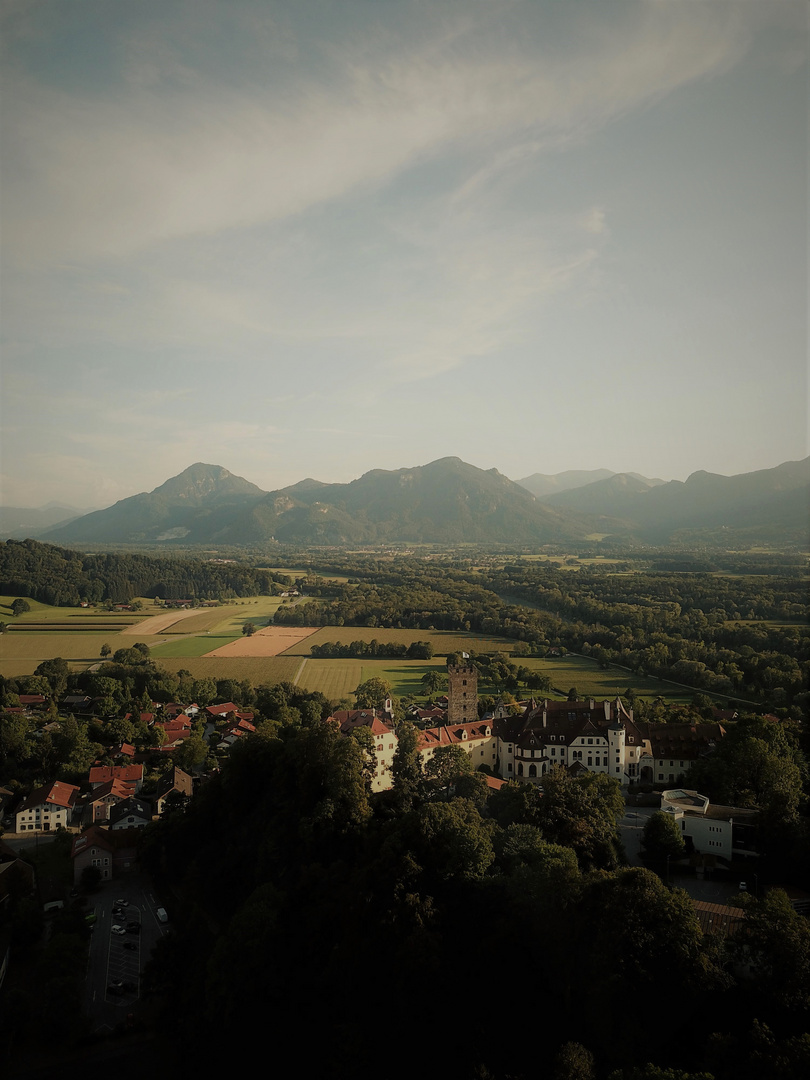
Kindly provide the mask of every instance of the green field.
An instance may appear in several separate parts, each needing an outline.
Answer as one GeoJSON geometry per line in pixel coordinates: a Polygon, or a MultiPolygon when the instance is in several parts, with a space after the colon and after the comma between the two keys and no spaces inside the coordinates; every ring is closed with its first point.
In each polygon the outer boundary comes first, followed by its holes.
{"type": "Polygon", "coordinates": [[[45,633],[32,632],[17,634],[7,632],[0,637],[0,674],[6,677],[32,674],[43,660],[61,657],[71,662],[71,667],[76,670],[101,662],[100,653],[101,646],[105,643],[109,644],[112,650],[131,646],[136,639],[108,633],[91,634],[85,633],[45,633]]]}
{"type": "Polygon", "coordinates": [[[580,698],[610,699],[624,695],[627,689],[632,689],[640,697],[652,700],[660,695],[675,703],[688,703],[695,692],[652,677],[639,676],[620,668],[601,669],[597,662],[585,657],[570,656],[547,659],[527,658],[519,660],[520,665],[549,676],[555,689],[551,693],[551,697],[565,697],[571,687],[576,687],[580,698]]]}
{"type": "Polygon", "coordinates": [[[516,643],[513,639],[447,631],[399,629],[341,626],[328,626],[320,629],[313,635],[291,647],[284,655],[309,656],[312,644],[322,645],[327,642],[349,644],[354,641],[368,642],[375,640],[382,644],[392,643],[409,645],[417,641],[428,641],[433,645],[434,653],[440,657],[455,652],[474,650],[481,653],[502,652],[511,653],[516,643]]]}
{"type": "Polygon", "coordinates": [[[152,600],[143,600],[144,608],[150,607],[142,612],[107,612],[99,608],[63,607],[53,607],[28,598],[23,597],[29,605],[31,610],[15,617],[10,608],[17,596],[0,596],[0,619],[18,624],[47,621],[60,622],[86,621],[97,622],[125,627],[152,613],[152,600]]]}
{"type": "Polygon", "coordinates": [[[158,638],[159,643],[150,649],[151,656],[157,661],[164,659],[173,658],[201,657],[208,653],[241,637],[241,633],[237,635],[231,634],[206,634],[202,636],[179,637],[175,640],[163,642],[158,638]]]}
{"type": "MultiPolygon", "coordinates": [[[[393,629],[362,627],[324,627],[279,657],[209,657],[204,654],[240,637],[243,623],[251,620],[262,626],[279,606],[280,598],[260,597],[236,601],[224,607],[201,611],[181,620],[159,634],[120,634],[127,626],[162,612],[149,602],[142,613],[110,614],[91,609],[54,608],[29,600],[32,610],[13,622],[53,625],[53,630],[10,631],[0,636],[0,674],[9,677],[31,674],[42,661],[61,655],[75,671],[100,662],[100,647],[107,643],[114,652],[142,640],[149,645],[155,661],[173,672],[183,667],[197,677],[249,679],[256,684],[293,679],[300,673],[299,685],[310,691],[319,690],[332,700],[348,696],[360,682],[376,675],[390,682],[395,696],[421,695],[421,677],[429,668],[443,669],[446,654],[463,651],[512,653],[515,640],[447,631],[393,629]],[[311,659],[310,645],[330,642],[372,641],[409,645],[418,640],[430,641],[436,654],[433,662],[397,660],[311,659]],[[77,630],[64,629],[75,619],[77,630]],[[97,627],[101,618],[105,628],[97,627]]],[[[650,700],[660,695],[678,704],[690,701],[693,691],[650,677],[640,677],[619,668],[600,669],[596,662],[578,655],[547,659],[521,658],[516,662],[532,670],[538,670],[551,677],[554,697],[564,696],[575,686],[581,698],[612,698],[630,689],[650,700]]],[[[15,597],[1,597],[0,606],[7,609],[15,597]]],[[[482,682],[481,693],[494,691],[482,682]]]]}
{"type": "MultiPolygon", "coordinates": [[[[308,659],[301,670],[301,659],[297,659],[296,672],[300,670],[298,685],[309,692],[319,691],[332,701],[349,696],[363,679],[362,672],[365,665],[355,660],[328,660],[308,659]]],[[[285,655],[284,659],[295,659],[285,655]]]]}

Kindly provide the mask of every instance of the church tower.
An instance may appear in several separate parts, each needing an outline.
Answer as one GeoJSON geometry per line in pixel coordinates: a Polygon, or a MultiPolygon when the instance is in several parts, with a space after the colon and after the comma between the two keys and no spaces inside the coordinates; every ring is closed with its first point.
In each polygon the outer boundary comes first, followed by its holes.
{"type": "Polygon", "coordinates": [[[467,658],[457,665],[452,666],[448,665],[448,699],[447,722],[450,725],[476,721],[478,716],[477,668],[467,658]]]}

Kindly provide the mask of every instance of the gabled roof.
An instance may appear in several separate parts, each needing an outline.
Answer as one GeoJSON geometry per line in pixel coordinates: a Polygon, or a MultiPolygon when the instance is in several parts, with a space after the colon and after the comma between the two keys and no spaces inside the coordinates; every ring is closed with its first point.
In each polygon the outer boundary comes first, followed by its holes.
{"type": "Polygon", "coordinates": [[[143,779],[143,765],[134,763],[120,766],[92,766],[89,773],[89,782],[95,786],[115,779],[129,783],[135,783],[143,779]]]}
{"type": "Polygon", "coordinates": [[[703,934],[708,933],[725,936],[734,936],[739,930],[745,917],[745,912],[741,908],[695,900],[692,900],[703,934]]]}
{"type": "Polygon", "coordinates": [[[359,727],[366,727],[375,735],[392,734],[393,728],[375,715],[377,710],[373,709],[345,710],[339,710],[327,719],[337,722],[342,733],[345,734],[359,727]]]}
{"type": "Polygon", "coordinates": [[[117,778],[114,778],[94,788],[87,797],[86,801],[91,804],[113,796],[119,799],[125,799],[129,798],[135,794],[135,787],[134,783],[129,783],[117,778]]]}
{"type": "Polygon", "coordinates": [[[18,813],[36,806],[46,804],[58,806],[69,810],[74,804],[79,791],[78,787],[54,780],[50,785],[43,786],[32,791],[19,809],[18,813]]]}
{"type": "Polygon", "coordinates": [[[71,852],[71,858],[75,858],[92,846],[99,846],[111,852],[114,848],[114,842],[109,831],[93,824],[84,832],[74,839],[71,852]]]}
{"type": "Polygon", "coordinates": [[[139,829],[129,829],[116,831],[96,825],[92,825],[74,839],[70,858],[75,858],[94,846],[101,847],[114,855],[117,851],[131,849],[137,844],[139,829]]]}
{"type": "Polygon", "coordinates": [[[653,758],[660,759],[667,758],[694,759],[710,751],[725,734],[725,728],[719,724],[709,723],[703,724],[649,724],[649,736],[653,758]]]}
{"type": "Polygon", "coordinates": [[[484,739],[492,735],[493,730],[491,725],[485,721],[477,721],[464,724],[456,724],[431,728],[416,732],[419,737],[418,747],[419,751],[442,745],[452,745],[484,739]]]}
{"type": "Polygon", "coordinates": [[[232,702],[227,702],[225,703],[219,704],[206,707],[205,712],[212,716],[224,716],[231,712],[235,713],[239,712],[239,706],[232,702]]]}
{"type": "Polygon", "coordinates": [[[181,791],[184,794],[191,796],[193,787],[191,776],[175,765],[170,769],[159,779],[156,790],[156,798],[159,799],[163,797],[173,790],[181,791]]]}
{"type": "Polygon", "coordinates": [[[151,806],[136,796],[131,796],[110,809],[110,820],[111,824],[115,824],[120,820],[131,815],[143,818],[148,821],[151,820],[152,813],[151,806]]]}

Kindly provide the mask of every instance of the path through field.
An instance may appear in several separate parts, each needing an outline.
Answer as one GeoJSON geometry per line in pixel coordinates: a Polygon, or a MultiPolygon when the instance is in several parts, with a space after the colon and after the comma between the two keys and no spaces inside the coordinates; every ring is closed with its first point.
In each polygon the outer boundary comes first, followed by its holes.
{"type": "Polygon", "coordinates": [[[200,609],[193,609],[189,610],[177,610],[147,618],[125,628],[120,631],[121,635],[127,635],[140,636],[158,634],[180,621],[200,614],[200,609]]]}

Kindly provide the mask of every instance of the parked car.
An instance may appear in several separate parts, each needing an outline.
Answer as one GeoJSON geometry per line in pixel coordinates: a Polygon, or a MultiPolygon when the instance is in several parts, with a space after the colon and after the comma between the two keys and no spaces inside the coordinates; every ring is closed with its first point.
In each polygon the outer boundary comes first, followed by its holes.
{"type": "Polygon", "coordinates": [[[122,932],[139,934],[141,929],[140,924],[136,923],[131,923],[126,927],[126,931],[120,931],[122,932]]]}
{"type": "Polygon", "coordinates": [[[114,902],[114,906],[120,907],[124,908],[129,906],[129,901],[122,899],[116,899],[114,902]]]}
{"type": "Polygon", "coordinates": [[[112,925],[112,932],[118,935],[123,935],[127,932],[125,930],[122,926],[116,925],[112,925]]]}
{"type": "Polygon", "coordinates": [[[137,950],[138,947],[136,943],[128,941],[122,943],[123,948],[132,951],[137,950]]]}

